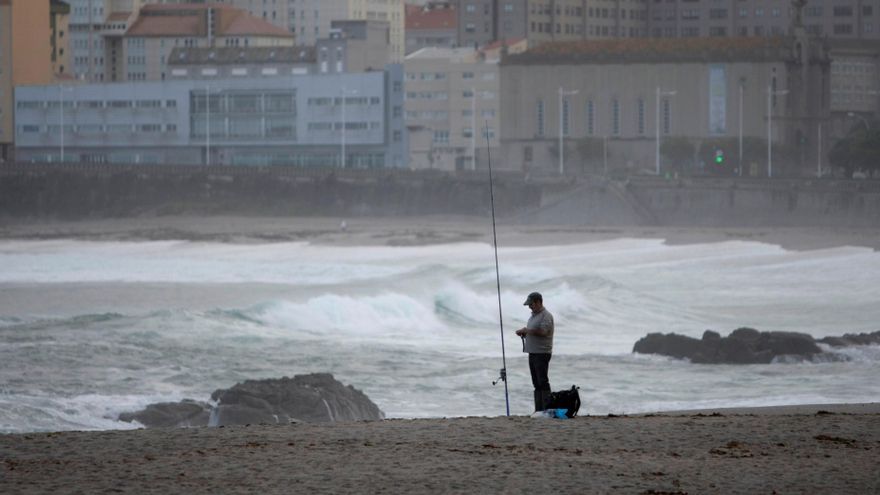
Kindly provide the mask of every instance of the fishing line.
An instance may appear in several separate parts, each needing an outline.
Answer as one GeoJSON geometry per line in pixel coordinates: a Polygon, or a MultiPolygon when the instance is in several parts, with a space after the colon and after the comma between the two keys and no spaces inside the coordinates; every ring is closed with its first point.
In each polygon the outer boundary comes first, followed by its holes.
{"type": "MultiPolygon", "coordinates": [[[[495,262],[498,303],[499,320],[501,336],[502,358],[502,362],[503,366],[500,371],[500,376],[497,380],[492,382],[493,386],[500,381],[504,381],[506,410],[506,415],[510,416],[509,394],[508,389],[506,362],[506,356],[504,340],[504,333],[501,296],[500,275],[498,256],[498,249],[494,193],[494,185],[491,164],[491,156],[488,121],[486,121],[485,133],[487,145],[487,158],[489,178],[493,236],[494,254],[495,262]]],[[[476,168],[476,157],[474,156],[474,165],[476,168]]]]}

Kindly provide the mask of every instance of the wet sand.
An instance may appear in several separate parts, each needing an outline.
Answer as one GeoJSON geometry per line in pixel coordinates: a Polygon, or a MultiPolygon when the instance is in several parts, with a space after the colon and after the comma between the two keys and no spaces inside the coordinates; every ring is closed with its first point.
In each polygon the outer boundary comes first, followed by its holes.
{"type": "Polygon", "coordinates": [[[0,436],[0,493],[632,493],[636,494],[757,493],[877,493],[880,488],[880,408],[873,406],[805,406],[774,414],[760,409],[663,415],[580,417],[568,420],[516,417],[404,420],[323,424],[259,425],[244,427],[87,432],[37,433],[0,436]]]}
{"type": "MultiPolygon", "coordinates": [[[[187,240],[203,242],[307,242],[319,244],[347,246],[404,246],[467,242],[492,243],[492,227],[490,218],[437,216],[382,218],[283,217],[213,216],[209,217],[170,216],[76,221],[58,221],[0,220],[0,239],[68,239],[122,241],[165,240],[187,240]]],[[[757,228],[661,227],[577,227],[561,225],[528,225],[507,223],[502,219],[496,227],[500,246],[528,246],[574,244],[621,238],[650,238],[663,239],[670,244],[686,244],[731,241],[750,241],[774,244],[790,250],[805,250],[852,246],[880,249],[880,228],[822,227],[757,228]]]]}

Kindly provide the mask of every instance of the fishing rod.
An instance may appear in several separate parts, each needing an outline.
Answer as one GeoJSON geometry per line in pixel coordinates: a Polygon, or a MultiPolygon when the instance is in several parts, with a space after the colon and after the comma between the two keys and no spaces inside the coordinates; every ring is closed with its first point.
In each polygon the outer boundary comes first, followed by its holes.
{"type": "MultiPolygon", "coordinates": [[[[509,393],[508,388],[506,364],[506,356],[504,340],[504,333],[501,296],[500,275],[498,256],[498,249],[494,193],[494,187],[492,170],[491,165],[491,156],[489,134],[488,121],[486,121],[485,133],[487,145],[487,157],[490,191],[490,197],[492,218],[493,238],[498,304],[499,320],[501,336],[502,358],[502,362],[503,366],[500,371],[500,375],[498,379],[492,382],[493,386],[500,381],[504,381],[506,411],[506,415],[510,417],[509,393]]],[[[474,155],[473,160],[477,159],[474,155]]]]}

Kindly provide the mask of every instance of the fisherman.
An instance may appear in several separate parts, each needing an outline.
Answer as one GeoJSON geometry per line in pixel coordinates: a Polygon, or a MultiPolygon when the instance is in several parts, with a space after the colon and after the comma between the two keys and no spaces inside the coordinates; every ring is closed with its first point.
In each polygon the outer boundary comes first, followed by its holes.
{"type": "Polygon", "coordinates": [[[523,304],[530,308],[531,314],[526,326],[516,331],[516,334],[524,340],[523,352],[529,353],[529,365],[534,391],[534,402],[536,411],[544,411],[551,392],[548,375],[549,363],[551,359],[554,328],[554,322],[552,314],[544,307],[542,294],[535,292],[531,292],[523,304]]]}

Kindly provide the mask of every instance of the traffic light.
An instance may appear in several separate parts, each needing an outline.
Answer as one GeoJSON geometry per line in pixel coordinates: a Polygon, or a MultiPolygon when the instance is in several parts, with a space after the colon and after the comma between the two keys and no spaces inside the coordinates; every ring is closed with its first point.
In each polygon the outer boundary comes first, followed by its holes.
{"type": "Polygon", "coordinates": [[[724,151],[720,149],[716,149],[715,154],[715,163],[719,165],[723,165],[725,159],[724,155],[724,151]]]}

